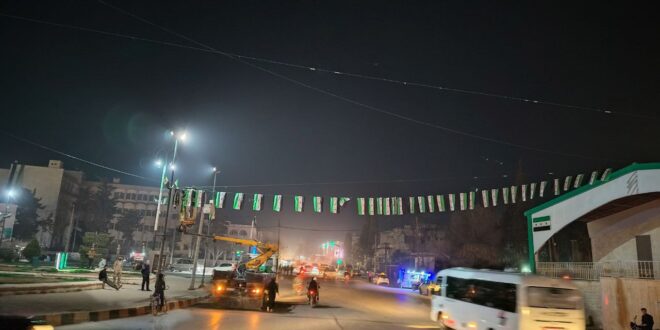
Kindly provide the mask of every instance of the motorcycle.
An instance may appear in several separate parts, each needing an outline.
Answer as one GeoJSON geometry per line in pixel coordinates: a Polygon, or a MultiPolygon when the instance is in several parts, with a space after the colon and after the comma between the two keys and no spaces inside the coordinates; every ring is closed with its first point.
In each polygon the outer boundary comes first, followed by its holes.
{"type": "Polygon", "coordinates": [[[309,301],[310,305],[312,308],[316,306],[318,302],[318,295],[316,291],[314,290],[309,290],[309,301]]]}
{"type": "Polygon", "coordinates": [[[636,324],[636,321],[637,315],[635,315],[632,322],[630,322],[630,328],[633,330],[638,330],[642,329],[642,327],[636,324]]]}

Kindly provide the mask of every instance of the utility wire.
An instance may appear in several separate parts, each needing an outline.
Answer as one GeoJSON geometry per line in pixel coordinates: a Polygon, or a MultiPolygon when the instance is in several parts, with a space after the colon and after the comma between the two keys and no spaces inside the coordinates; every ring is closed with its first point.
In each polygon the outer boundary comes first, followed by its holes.
{"type": "Polygon", "coordinates": [[[569,109],[586,111],[609,115],[613,114],[618,115],[649,119],[659,119],[659,118],[647,115],[634,113],[616,111],[608,109],[568,104],[506,95],[494,93],[472,90],[455,88],[416,82],[369,75],[321,68],[259,57],[249,56],[221,51],[204,44],[182,34],[150,21],[114,5],[102,0],[96,0],[100,3],[124,14],[132,17],[144,23],[151,25],[176,36],[205,48],[211,50],[236,58],[283,66],[297,69],[313,71],[361,79],[378,81],[406,86],[412,86],[464,94],[496,98],[527,103],[540,104],[569,109]]]}
{"type": "Polygon", "coordinates": [[[0,130],[0,134],[1,133],[14,139],[43,149],[75,160],[110,171],[121,174],[149,181],[154,181],[154,179],[142,176],[110,167],[69,154],[55,149],[33,141],[17,136],[4,130],[0,130]]]}
{"type": "MultiPolygon", "coordinates": [[[[420,125],[442,130],[447,132],[493,143],[523,149],[539,152],[583,159],[602,160],[621,162],[628,162],[625,160],[608,158],[591,156],[581,154],[569,153],[540,148],[513,143],[454,129],[436,124],[423,121],[379,108],[351,99],[342,96],[326,90],[315,87],[238,58],[230,53],[215,50],[209,46],[202,48],[134,36],[83,27],[68,24],[56,23],[37,19],[0,13],[1,16],[48,25],[102,34],[115,37],[147,42],[175,47],[220,54],[254,68],[295,84],[352,104],[366,109],[384,114],[420,125]]],[[[186,40],[191,39],[185,36],[186,40]]]]}
{"type": "MultiPolygon", "coordinates": [[[[585,159],[614,160],[605,158],[586,156],[581,154],[569,153],[534,147],[505,141],[458,130],[432,123],[427,122],[386,110],[369,105],[308,84],[286,76],[252,63],[243,60],[242,57],[222,51],[177,32],[134,14],[116,6],[114,6],[102,0],[97,0],[98,2],[145,23],[200,46],[208,50],[217,52],[229,58],[247,65],[282,79],[298,85],[361,107],[397,118],[421,125],[442,130],[448,132],[494,143],[534,151],[585,159]]],[[[480,94],[493,96],[497,94],[480,93],[480,94]]],[[[465,90],[452,89],[455,91],[461,91],[466,92],[465,90]]],[[[338,73],[336,70],[332,73],[338,73]]],[[[615,160],[622,162],[624,160],[615,160]]],[[[421,86],[423,84],[416,84],[421,86]]],[[[430,85],[424,87],[430,87],[430,85]]]]}

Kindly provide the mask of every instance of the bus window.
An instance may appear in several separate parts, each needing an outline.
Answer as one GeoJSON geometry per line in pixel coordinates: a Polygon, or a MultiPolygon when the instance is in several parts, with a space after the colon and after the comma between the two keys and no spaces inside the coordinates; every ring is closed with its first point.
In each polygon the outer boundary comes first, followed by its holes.
{"type": "Polygon", "coordinates": [[[527,287],[528,307],[544,308],[567,309],[580,309],[582,306],[582,298],[580,294],[577,290],[560,288],[544,287],[527,287]]]}
{"type": "Polygon", "coordinates": [[[470,303],[515,313],[516,309],[516,285],[512,284],[481,280],[465,279],[451,277],[447,277],[447,284],[446,293],[447,297],[470,303]]]}

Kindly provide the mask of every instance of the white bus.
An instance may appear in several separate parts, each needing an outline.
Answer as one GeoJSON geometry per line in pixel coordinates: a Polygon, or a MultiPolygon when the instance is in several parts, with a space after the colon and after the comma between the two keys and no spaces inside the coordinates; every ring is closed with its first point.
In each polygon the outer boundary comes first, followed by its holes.
{"type": "Polygon", "coordinates": [[[568,281],[563,279],[553,279],[532,275],[485,270],[478,270],[463,268],[453,268],[440,271],[436,280],[442,289],[433,293],[430,318],[438,323],[441,329],[470,330],[560,330],[585,329],[585,321],[583,299],[578,289],[568,281]]]}

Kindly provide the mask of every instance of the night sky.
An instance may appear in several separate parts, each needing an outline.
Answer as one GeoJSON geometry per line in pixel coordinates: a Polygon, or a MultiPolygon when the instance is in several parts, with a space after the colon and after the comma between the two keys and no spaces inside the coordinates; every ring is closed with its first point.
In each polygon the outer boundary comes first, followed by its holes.
{"type": "MultiPolygon", "coordinates": [[[[660,15],[646,3],[584,3],[549,1],[513,4],[497,1],[112,1],[108,3],[219,50],[306,66],[612,111],[607,113],[372,81],[266,63],[249,61],[273,72],[383,110],[444,127],[507,142],[581,157],[529,150],[481,140],[422,125],[361,107],[295,84],[222,55],[48,25],[0,16],[0,98],[1,130],[107,166],[150,178],[159,176],[152,160],[172,148],[165,135],[171,129],[187,129],[190,139],[180,148],[179,177],[184,184],[211,185],[210,166],[219,167],[218,186],[275,185],[264,187],[230,187],[218,189],[230,191],[313,195],[382,196],[454,192],[512,184],[511,177],[520,163],[527,179],[538,181],[550,172],[565,175],[658,160],[660,50],[658,46],[660,15]]],[[[198,47],[193,43],[131,17],[97,1],[1,1],[0,13],[198,47]]],[[[68,169],[82,169],[92,177],[121,177],[124,182],[143,184],[148,182],[99,169],[35,147],[4,135],[0,142],[0,165],[7,168],[12,161],[45,165],[48,159],[62,159],[68,169]]],[[[313,215],[309,204],[305,215],[280,215],[287,224],[320,228],[358,228],[363,222],[353,215],[354,205],[343,216],[313,215]]],[[[223,215],[234,221],[246,221],[254,213],[228,211],[223,215]]],[[[262,223],[273,224],[276,218],[271,211],[261,211],[262,223]]],[[[343,233],[319,232],[320,237],[343,238],[343,233]]]]}

